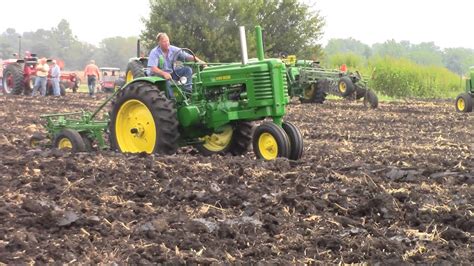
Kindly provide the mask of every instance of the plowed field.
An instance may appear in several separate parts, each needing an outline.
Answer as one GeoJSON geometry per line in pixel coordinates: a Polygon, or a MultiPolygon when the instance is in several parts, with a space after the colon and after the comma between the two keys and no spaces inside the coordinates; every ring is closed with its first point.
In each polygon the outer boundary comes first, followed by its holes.
{"type": "Polygon", "coordinates": [[[12,264],[41,263],[101,263],[154,264],[162,262],[211,264],[234,263],[352,263],[361,262],[391,264],[410,263],[474,263],[474,159],[474,115],[455,113],[453,103],[446,101],[411,101],[380,104],[378,109],[368,110],[359,102],[331,100],[321,105],[291,103],[286,119],[298,126],[303,133],[305,148],[302,160],[296,162],[283,159],[267,162],[255,159],[252,151],[243,157],[221,156],[204,157],[191,147],[181,148],[175,156],[121,154],[111,151],[72,154],[43,146],[38,149],[28,147],[28,139],[35,130],[43,130],[39,114],[91,109],[99,105],[104,95],[92,100],[83,94],[69,94],[65,98],[12,96],[0,96],[0,263],[12,264]]]}

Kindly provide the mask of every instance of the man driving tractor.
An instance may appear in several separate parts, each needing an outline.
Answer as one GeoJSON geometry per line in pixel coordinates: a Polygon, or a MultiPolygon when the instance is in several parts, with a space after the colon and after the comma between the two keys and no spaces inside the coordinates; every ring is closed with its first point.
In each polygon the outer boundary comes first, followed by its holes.
{"type": "Polygon", "coordinates": [[[173,59],[186,60],[190,61],[195,60],[205,67],[206,63],[202,60],[187,53],[181,50],[181,48],[171,45],[168,35],[165,33],[157,33],[156,40],[158,44],[155,48],[151,50],[148,60],[148,67],[147,72],[148,76],[160,76],[167,80],[167,90],[170,97],[173,97],[173,93],[169,81],[172,79],[177,81],[182,76],[187,78],[185,89],[186,91],[191,92],[192,88],[191,86],[192,78],[192,70],[189,66],[184,66],[173,71],[173,59]]]}

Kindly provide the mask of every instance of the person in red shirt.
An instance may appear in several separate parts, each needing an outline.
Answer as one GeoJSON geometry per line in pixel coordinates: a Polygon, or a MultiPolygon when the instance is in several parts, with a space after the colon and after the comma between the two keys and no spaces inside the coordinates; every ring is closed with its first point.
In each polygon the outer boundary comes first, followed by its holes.
{"type": "Polygon", "coordinates": [[[95,66],[95,62],[94,60],[90,60],[90,63],[85,67],[84,74],[84,78],[87,78],[88,85],[89,91],[89,95],[90,97],[94,97],[95,89],[96,85],[96,81],[100,78],[99,69],[96,64],[95,66]]]}

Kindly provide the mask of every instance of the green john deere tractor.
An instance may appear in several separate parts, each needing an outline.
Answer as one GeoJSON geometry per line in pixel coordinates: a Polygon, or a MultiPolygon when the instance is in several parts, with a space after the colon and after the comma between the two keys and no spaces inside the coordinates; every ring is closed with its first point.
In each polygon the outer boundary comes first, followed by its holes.
{"type": "Polygon", "coordinates": [[[368,88],[367,80],[357,71],[353,73],[341,70],[334,70],[322,68],[319,63],[311,60],[297,60],[294,55],[287,56],[285,53],[280,55],[287,68],[287,73],[288,89],[290,97],[298,97],[302,103],[323,103],[328,94],[334,95],[348,99],[358,100],[364,98],[363,104],[372,108],[378,108],[378,98],[374,92],[368,88]]]}
{"type": "Polygon", "coordinates": [[[474,91],[474,67],[470,67],[469,69],[470,71],[470,75],[469,79],[466,79],[466,83],[465,92],[457,96],[455,103],[456,110],[459,112],[472,112],[473,105],[474,91]]]}
{"type": "MultiPolygon", "coordinates": [[[[86,137],[93,140],[98,138],[100,147],[104,147],[102,139],[94,130],[98,127],[109,133],[108,137],[111,148],[121,152],[174,154],[180,146],[193,145],[204,155],[229,153],[235,155],[245,154],[252,143],[256,157],[271,160],[281,156],[294,160],[300,159],[303,153],[303,139],[300,130],[290,122],[284,121],[285,109],[289,101],[286,79],[286,68],[280,59],[264,59],[261,28],[256,26],[257,52],[258,59],[248,59],[244,27],[240,27],[240,34],[242,53],[242,62],[236,63],[212,65],[201,70],[197,62],[173,62],[173,70],[182,65],[188,65],[194,69],[192,80],[192,92],[186,91],[183,84],[187,82],[183,76],[179,82],[170,81],[175,99],[168,95],[167,81],[158,76],[140,77],[133,72],[134,77],[127,77],[129,82],[118,90],[91,115],[86,113],[81,120],[64,119],[60,116],[51,123],[49,133],[58,147],[70,148],[77,151],[86,148],[82,140],[86,137]],[[106,121],[94,121],[94,116],[110,99],[112,106],[106,121]],[[254,127],[253,121],[264,120],[258,127],[254,127]]],[[[191,50],[184,48],[180,51],[194,56],[191,50]]],[[[138,57],[137,63],[143,66],[138,57]]]]}

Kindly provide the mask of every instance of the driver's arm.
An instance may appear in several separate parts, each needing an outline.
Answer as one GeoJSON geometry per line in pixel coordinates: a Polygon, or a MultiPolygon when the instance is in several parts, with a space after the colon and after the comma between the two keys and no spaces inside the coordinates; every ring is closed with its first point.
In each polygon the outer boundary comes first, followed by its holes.
{"type": "Polygon", "coordinates": [[[186,53],[186,60],[189,61],[193,61],[195,57],[197,63],[199,63],[203,65],[204,67],[208,67],[207,66],[206,62],[197,57],[198,56],[193,57],[193,56],[186,53]]]}
{"type": "Polygon", "coordinates": [[[167,72],[162,70],[156,66],[151,66],[150,68],[152,72],[156,73],[161,76],[167,80],[170,80],[171,78],[171,74],[167,72]]]}

